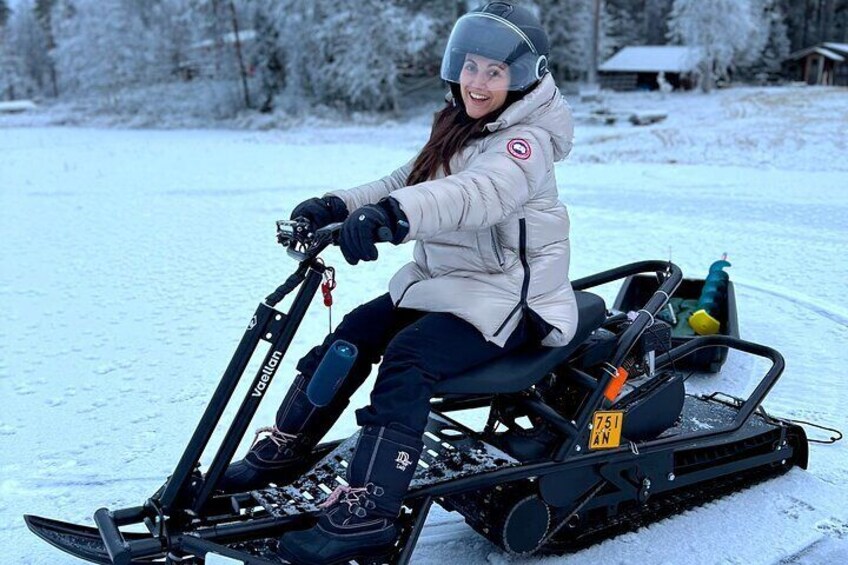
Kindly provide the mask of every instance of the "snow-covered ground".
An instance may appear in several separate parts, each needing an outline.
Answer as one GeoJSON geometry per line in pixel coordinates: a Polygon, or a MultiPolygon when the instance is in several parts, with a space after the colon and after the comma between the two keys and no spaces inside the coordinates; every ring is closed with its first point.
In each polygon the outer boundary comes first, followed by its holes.
{"type": "MultiPolygon", "coordinates": [[[[138,505],[170,474],[256,304],[286,277],[294,265],[274,242],[274,223],[303,198],[377,178],[408,159],[427,137],[429,116],[381,125],[260,132],[213,130],[160,131],[19,126],[20,118],[0,118],[0,556],[2,563],[69,564],[75,561],[31,536],[20,517],[26,512],[89,524],[95,508],[138,505]]],[[[578,125],[573,156],[557,167],[561,199],[569,205],[572,219],[573,278],[635,260],[672,257],[689,276],[702,276],[712,260],[729,252],[743,337],[777,347],[787,358],[787,370],[765,403],[773,413],[848,428],[844,367],[848,348],[848,160],[848,89],[781,88],[725,90],[711,95],[610,94],[604,103],[615,111],[656,109],[668,112],[668,120],[649,127],[578,125]]],[[[525,560],[534,563],[848,563],[848,443],[829,446],[812,445],[809,467],[569,556],[525,560]]],[[[433,511],[413,562],[501,563],[514,561],[471,531],[457,515],[433,511]]],[[[382,247],[380,261],[361,268],[348,267],[334,249],[326,257],[338,270],[335,316],[384,291],[388,277],[410,256],[408,247],[382,247]]],[[[720,376],[690,378],[689,390],[744,394],[754,387],[765,365],[733,354],[720,376]]],[[[293,363],[327,330],[327,311],[315,302],[270,393],[280,399],[294,374],[293,363]]],[[[330,433],[337,438],[355,429],[350,412],[330,433]]],[[[254,420],[256,426],[270,422],[276,407],[268,401],[254,420]]],[[[367,402],[368,382],[351,406],[367,402]]]]}

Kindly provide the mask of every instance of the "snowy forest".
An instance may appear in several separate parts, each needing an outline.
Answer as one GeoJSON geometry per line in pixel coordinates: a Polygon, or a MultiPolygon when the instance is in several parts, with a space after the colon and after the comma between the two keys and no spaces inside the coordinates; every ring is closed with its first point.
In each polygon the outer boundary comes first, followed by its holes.
{"type": "MultiPolygon", "coordinates": [[[[359,0],[355,2],[282,0],[0,0],[0,100],[29,99],[40,101],[96,99],[108,109],[163,105],[179,100],[185,110],[221,119],[246,112],[306,113],[317,107],[351,111],[397,111],[405,97],[423,86],[436,85],[443,46],[456,18],[479,3],[457,0],[359,0]]],[[[596,17],[596,0],[536,0],[522,3],[538,11],[552,39],[552,71],[559,81],[585,81],[592,68],[624,46],[674,44],[700,46],[717,78],[728,75],[741,82],[765,74],[778,78],[782,62],[790,52],[824,41],[848,42],[848,0],[600,0],[596,17]],[[595,36],[597,40],[597,63],[590,56],[595,36]],[[592,33],[594,18],[598,17],[598,33],[592,33]]]]}

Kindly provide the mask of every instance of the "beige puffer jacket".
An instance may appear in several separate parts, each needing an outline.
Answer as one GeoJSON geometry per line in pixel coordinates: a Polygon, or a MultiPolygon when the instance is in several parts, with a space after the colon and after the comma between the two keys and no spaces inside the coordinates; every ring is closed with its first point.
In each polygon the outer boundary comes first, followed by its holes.
{"type": "Polygon", "coordinates": [[[563,346],[573,337],[577,323],[577,307],[569,279],[569,219],[565,205],[559,203],[553,165],[567,155],[572,148],[573,122],[570,109],[549,74],[534,90],[505,110],[497,120],[485,126],[493,133],[471,142],[450,161],[453,174],[406,187],[412,161],[380,180],[352,189],[330,193],[343,199],[350,211],[390,195],[397,200],[409,220],[410,230],[406,240],[415,240],[414,261],[404,266],[390,281],[390,293],[397,306],[426,311],[451,313],[473,324],[490,341],[502,347],[519,323],[522,312],[533,317],[533,312],[555,328],[543,341],[544,346],[563,346]]]}

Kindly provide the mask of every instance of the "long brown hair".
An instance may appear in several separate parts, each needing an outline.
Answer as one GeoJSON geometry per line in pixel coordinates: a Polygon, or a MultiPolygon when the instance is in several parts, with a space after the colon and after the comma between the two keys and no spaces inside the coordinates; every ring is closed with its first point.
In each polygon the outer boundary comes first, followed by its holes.
{"type": "Polygon", "coordinates": [[[458,95],[458,89],[454,89],[454,100],[447,103],[447,106],[435,114],[429,139],[419,154],[407,179],[407,187],[432,179],[442,167],[447,175],[451,175],[450,162],[451,158],[471,140],[483,137],[491,133],[483,127],[493,121],[516,99],[521,97],[523,93],[509,93],[505,102],[500,108],[489,114],[477,119],[469,118],[458,95]]]}

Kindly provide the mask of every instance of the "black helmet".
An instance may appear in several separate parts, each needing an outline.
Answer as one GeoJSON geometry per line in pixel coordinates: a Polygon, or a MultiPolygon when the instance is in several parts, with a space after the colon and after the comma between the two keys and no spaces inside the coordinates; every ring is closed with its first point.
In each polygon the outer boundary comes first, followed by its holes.
{"type": "Polygon", "coordinates": [[[528,9],[498,0],[464,15],[456,22],[449,38],[441,66],[441,79],[458,84],[467,53],[472,53],[509,64],[511,80],[509,91],[523,91],[534,85],[548,70],[549,40],[539,20],[528,9]]]}

